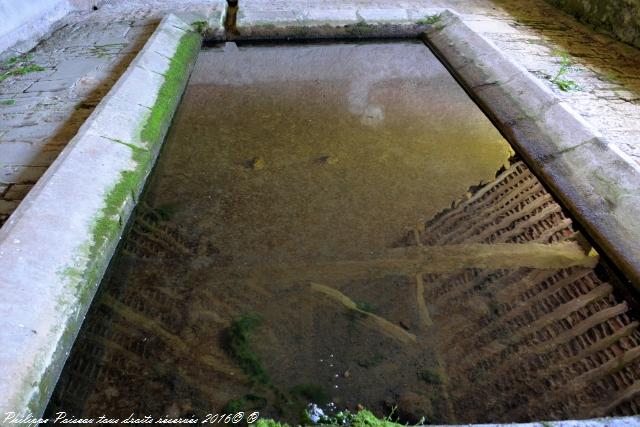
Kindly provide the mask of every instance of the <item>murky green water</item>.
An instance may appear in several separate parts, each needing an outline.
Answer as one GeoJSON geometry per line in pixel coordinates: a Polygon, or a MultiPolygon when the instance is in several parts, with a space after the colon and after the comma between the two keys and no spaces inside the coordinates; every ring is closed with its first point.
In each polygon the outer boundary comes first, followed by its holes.
{"type": "MultiPolygon", "coordinates": [[[[463,249],[435,250],[422,257],[417,269],[402,263],[407,254],[391,248],[405,245],[407,232],[466,196],[470,187],[493,180],[512,154],[511,148],[422,43],[395,43],[211,48],[202,52],[137,216],[90,315],[58,388],[53,407],[84,415],[105,413],[126,418],[130,413],[179,416],[234,410],[259,410],[262,415],[296,422],[308,403],[355,409],[359,404],[381,415],[400,404],[404,421],[468,421],[472,415],[455,414],[456,379],[449,379],[443,361],[447,356],[436,344],[463,331],[447,320],[447,310],[416,293],[417,271],[454,271],[466,268],[459,255],[463,249]]],[[[452,303],[452,319],[470,310],[486,320],[492,302],[477,295],[465,295],[475,302],[468,309],[452,303]]],[[[428,294],[437,292],[438,275],[425,277],[428,294]]],[[[483,403],[472,399],[460,407],[478,411],[483,403]]],[[[527,266],[521,259],[513,267],[527,266]]]]}

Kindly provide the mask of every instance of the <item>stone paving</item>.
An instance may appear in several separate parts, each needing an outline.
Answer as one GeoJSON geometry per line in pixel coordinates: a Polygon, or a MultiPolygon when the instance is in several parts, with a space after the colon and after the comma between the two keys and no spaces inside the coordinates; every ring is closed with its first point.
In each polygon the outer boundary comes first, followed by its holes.
{"type": "MultiPolygon", "coordinates": [[[[213,0],[111,0],[96,11],[71,13],[29,53],[31,63],[41,66],[45,70],[9,77],[0,83],[0,225],[4,222],[60,152],[125,69],[153,31],[162,16],[170,10],[187,11],[208,14],[221,5],[213,0]]],[[[449,8],[461,13],[465,22],[495,44],[511,59],[519,63],[547,84],[609,141],[640,163],[640,50],[634,48],[597,33],[541,0],[322,0],[240,0],[240,10],[245,12],[306,10],[319,12],[323,9],[404,8],[411,11],[411,16],[433,13],[434,9],[449,8]],[[562,67],[562,55],[565,51],[573,64],[561,78],[576,84],[578,88],[565,92],[551,81],[562,67]]]]}
{"type": "Polygon", "coordinates": [[[5,221],[69,141],[102,98],[118,79],[155,29],[163,15],[170,11],[195,12],[204,15],[216,8],[220,10],[219,3],[204,0],[172,2],[157,0],[128,0],[108,3],[96,11],[72,13],[63,19],[58,28],[42,40],[29,54],[31,63],[41,66],[45,70],[8,78],[0,82],[0,226],[5,221]]]}

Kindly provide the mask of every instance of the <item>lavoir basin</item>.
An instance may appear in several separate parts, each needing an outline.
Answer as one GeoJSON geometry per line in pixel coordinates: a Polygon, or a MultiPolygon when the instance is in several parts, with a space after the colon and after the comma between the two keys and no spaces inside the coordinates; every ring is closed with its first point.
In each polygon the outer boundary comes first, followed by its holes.
{"type": "MultiPolygon", "coordinates": [[[[293,17],[285,12],[253,13],[229,6],[221,16],[166,15],[119,79],[0,230],[0,423],[35,425],[40,417],[95,424],[101,420],[147,422],[246,423],[248,414],[291,424],[337,423],[346,427],[380,426],[384,416],[403,425],[533,422],[525,426],[637,426],[640,401],[640,340],[637,295],[640,288],[640,171],[557,97],[547,84],[507,59],[454,12],[362,9],[350,15],[338,10],[293,17]]],[[[257,427],[280,426],[266,420],[257,427]]]]}
{"type": "Polygon", "coordinates": [[[260,416],[300,424],[301,414],[313,404],[328,414],[365,407],[380,417],[390,414],[402,423],[441,424],[573,419],[638,413],[638,398],[628,390],[638,385],[639,322],[573,220],[424,44],[416,41],[356,43],[282,44],[221,43],[201,50],[157,164],[72,350],[48,408],[49,415],[61,410],[84,418],[106,413],[123,419],[132,414],[203,418],[209,413],[260,412],[260,416]]]}

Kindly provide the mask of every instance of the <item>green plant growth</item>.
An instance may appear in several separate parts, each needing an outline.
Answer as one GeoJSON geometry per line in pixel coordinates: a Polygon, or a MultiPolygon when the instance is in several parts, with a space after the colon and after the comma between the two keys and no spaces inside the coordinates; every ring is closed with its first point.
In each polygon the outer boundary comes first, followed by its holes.
{"type": "Polygon", "coordinates": [[[558,71],[550,80],[553,83],[562,91],[569,91],[574,89],[578,89],[578,85],[572,80],[565,78],[566,74],[570,72],[572,68],[572,62],[570,57],[567,53],[563,52],[560,55],[560,67],[558,71]]]}
{"type": "MultiPolygon", "coordinates": [[[[367,410],[362,410],[356,413],[345,410],[331,416],[323,416],[314,422],[308,415],[305,424],[310,425],[329,425],[351,427],[398,427],[403,426],[390,420],[391,415],[383,418],[377,418],[374,414],[367,410]]],[[[260,419],[255,424],[256,427],[289,427],[289,424],[280,423],[271,419],[260,419]]]]}
{"type": "Polygon", "coordinates": [[[351,35],[359,37],[363,37],[369,35],[374,32],[375,26],[368,23],[364,21],[359,21],[353,25],[349,25],[345,27],[347,32],[351,35]]]}
{"type": "Polygon", "coordinates": [[[11,76],[17,76],[45,70],[45,68],[33,63],[30,55],[13,56],[0,63],[0,82],[11,76]]]}
{"type": "Polygon", "coordinates": [[[13,99],[8,99],[0,101],[0,105],[11,106],[9,105],[13,105],[17,102],[13,99]]]}
{"type": "Polygon", "coordinates": [[[92,229],[92,243],[84,249],[86,258],[92,261],[88,266],[78,267],[70,267],[61,273],[74,283],[81,304],[90,297],[92,287],[99,279],[105,249],[109,243],[114,241],[123,224],[123,209],[129,197],[135,198],[152,163],[152,147],[161,143],[165,131],[168,127],[181,93],[187,71],[200,46],[201,39],[198,34],[191,32],[184,35],[181,39],[175,55],[171,60],[156,100],[140,132],[140,138],[145,145],[144,149],[122,141],[115,141],[131,147],[131,160],[136,165],[133,169],[122,172],[119,180],[104,197],[104,206],[95,219],[92,229]]]}
{"type": "Polygon", "coordinates": [[[262,322],[261,317],[254,315],[248,314],[242,316],[238,319],[233,321],[229,330],[228,341],[229,350],[231,354],[236,360],[243,371],[253,383],[266,385],[270,383],[267,373],[258,357],[251,348],[250,343],[250,339],[253,332],[262,322]]]}
{"type": "Polygon", "coordinates": [[[195,21],[191,23],[192,29],[198,33],[203,34],[204,34],[208,27],[208,23],[205,21],[195,21]]]}
{"type": "Polygon", "coordinates": [[[371,313],[375,313],[376,311],[376,307],[371,304],[367,302],[361,301],[357,301],[356,303],[356,307],[360,310],[364,312],[371,313]]]}
{"type": "Polygon", "coordinates": [[[437,23],[441,20],[441,15],[439,14],[436,14],[432,15],[428,15],[421,19],[417,21],[416,20],[416,24],[421,25],[433,25],[437,23]]]}
{"type": "Polygon", "coordinates": [[[257,427],[290,427],[289,425],[285,423],[281,423],[271,419],[259,419],[254,425],[257,427]]]}
{"type": "Polygon", "coordinates": [[[424,369],[426,370],[421,371],[418,375],[421,380],[429,384],[440,384],[443,382],[441,376],[437,371],[429,369],[424,369]]]}

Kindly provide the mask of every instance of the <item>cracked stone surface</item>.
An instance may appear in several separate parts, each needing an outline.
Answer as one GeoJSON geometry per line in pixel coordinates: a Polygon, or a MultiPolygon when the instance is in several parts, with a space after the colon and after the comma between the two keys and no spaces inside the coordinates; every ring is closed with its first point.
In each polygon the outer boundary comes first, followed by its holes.
{"type": "MultiPolygon", "coordinates": [[[[162,16],[169,11],[188,12],[204,15],[220,9],[220,2],[208,0],[110,0],[96,11],[74,12],[63,19],[30,53],[32,63],[42,66],[45,70],[7,78],[0,83],[0,226],[4,222],[117,80],[154,30],[162,16]]],[[[640,50],[616,41],[579,23],[573,18],[541,0],[254,0],[240,0],[240,9],[246,12],[286,11],[295,15],[321,15],[335,9],[347,14],[383,16],[385,8],[400,16],[398,9],[405,9],[410,19],[419,19],[440,9],[449,8],[458,12],[469,26],[500,48],[508,57],[521,65],[546,84],[563,100],[609,141],[640,164],[640,50]],[[561,51],[570,55],[572,66],[562,78],[574,81],[579,89],[563,92],[551,81],[561,67],[561,51]]]]}

